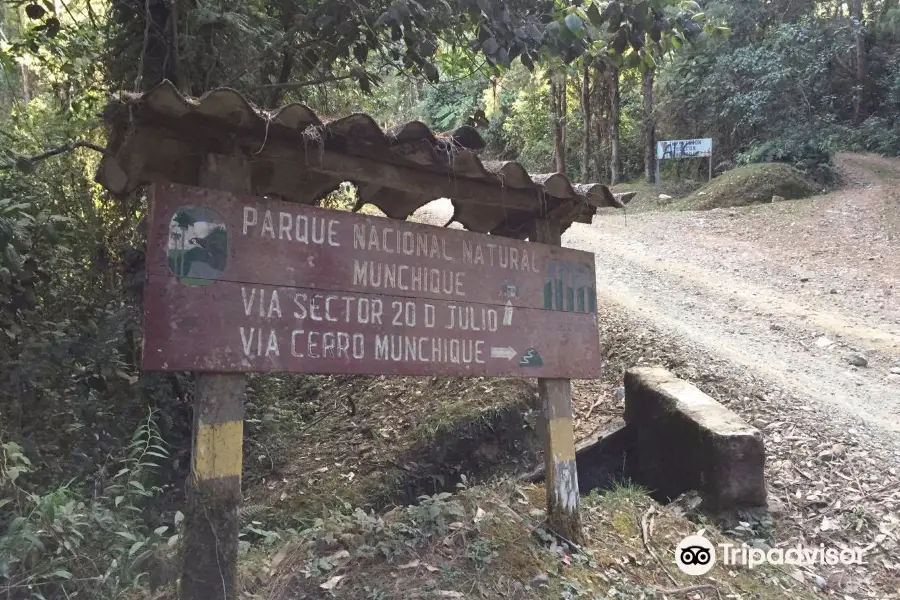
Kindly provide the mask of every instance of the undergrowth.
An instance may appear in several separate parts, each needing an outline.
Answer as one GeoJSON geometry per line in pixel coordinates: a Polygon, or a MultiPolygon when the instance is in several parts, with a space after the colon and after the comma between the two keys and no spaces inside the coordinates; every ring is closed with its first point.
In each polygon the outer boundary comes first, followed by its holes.
{"type": "MultiPolygon", "coordinates": [[[[582,498],[581,514],[587,542],[578,546],[558,537],[545,526],[544,488],[506,480],[470,487],[464,479],[455,491],[421,496],[415,505],[394,508],[386,512],[368,511],[345,504],[335,507],[303,530],[284,535],[279,544],[269,550],[251,549],[241,562],[245,597],[272,600],[292,598],[489,598],[536,599],[661,598],[691,588],[692,598],[749,597],[765,600],[779,598],[813,598],[811,590],[783,570],[772,568],[748,569],[718,566],[708,575],[698,579],[683,575],[674,567],[674,549],[680,539],[698,530],[675,509],[658,506],[639,488],[623,486],[582,498]]],[[[704,534],[717,542],[725,537],[709,527],[704,534]]]]}
{"type": "Polygon", "coordinates": [[[40,493],[25,491],[22,481],[38,473],[20,444],[9,440],[0,445],[0,554],[0,594],[4,598],[119,598],[128,590],[137,590],[149,583],[168,583],[151,580],[159,573],[147,572],[154,559],[173,563],[178,544],[181,513],[175,513],[169,525],[150,525],[150,506],[162,490],[154,483],[156,470],[169,458],[168,448],[160,434],[153,411],[149,411],[137,428],[123,454],[103,467],[92,489],[85,489],[82,482],[71,480],[51,490],[40,493]]]}

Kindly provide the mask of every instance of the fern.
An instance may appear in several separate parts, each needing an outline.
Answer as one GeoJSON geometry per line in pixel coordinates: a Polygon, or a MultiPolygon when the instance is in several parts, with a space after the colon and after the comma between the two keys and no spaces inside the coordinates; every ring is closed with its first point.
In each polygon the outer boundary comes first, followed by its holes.
{"type": "MultiPolygon", "coordinates": [[[[16,482],[31,473],[32,465],[19,445],[12,442],[0,443],[0,492],[4,498],[19,498],[17,502],[0,502],[0,524],[6,525],[0,535],[0,592],[17,598],[27,589],[40,589],[44,597],[74,597],[113,598],[122,597],[124,590],[137,586],[140,580],[132,570],[139,570],[138,561],[149,552],[175,556],[179,534],[167,534],[170,528],[163,525],[150,532],[140,519],[144,504],[162,490],[149,484],[152,472],[169,453],[155,420],[156,412],[149,410],[137,427],[119,463],[120,468],[109,485],[97,491],[93,499],[83,498],[72,481],[42,494],[22,493],[16,482]]],[[[178,530],[183,515],[176,513],[173,527],[178,530]]]]}
{"type": "Polygon", "coordinates": [[[269,507],[262,505],[247,505],[241,507],[238,512],[240,523],[243,525],[249,522],[259,516],[264,514],[269,511],[269,507]]]}

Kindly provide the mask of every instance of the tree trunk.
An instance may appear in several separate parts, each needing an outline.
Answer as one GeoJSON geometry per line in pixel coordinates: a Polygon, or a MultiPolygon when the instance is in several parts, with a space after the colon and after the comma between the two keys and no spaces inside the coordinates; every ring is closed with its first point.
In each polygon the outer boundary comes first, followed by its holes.
{"type": "Polygon", "coordinates": [[[594,70],[593,106],[597,109],[597,114],[593,117],[594,138],[596,142],[594,153],[594,171],[599,182],[605,180],[606,166],[607,162],[608,134],[609,129],[608,122],[608,95],[606,87],[606,76],[598,65],[594,70]]]}
{"type": "Polygon", "coordinates": [[[647,183],[655,183],[656,145],[656,141],[655,120],[653,112],[653,89],[655,69],[648,68],[642,71],[642,84],[644,127],[645,147],[644,158],[645,176],[647,183]]]}
{"type": "Polygon", "coordinates": [[[24,63],[20,63],[20,70],[23,100],[24,104],[28,104],[31,99],[31,89],[28,70],[24,63]]]}
{"type": "Polygon", "coordinates": [[[555,154],[556,172],[561,173],[565,173],[565,145],[566,123],[566,113],[567,109],[566,102],[566,75],[563,74],[561,82],[551,82],[551,117],[553,122],[555,142],[555,154]]]}
{"type": "Polygon", "coordinates": [[[561,121],[561,145],[558,152],[557,159],[557,168],[559,172],[565,174],[565,160],[567,125],[567,85],[568,83],[566,74],[564,74],[560,89],[561,121]]]}
{"type": "Polygon", "coordinates": [[[856,48],[856,93],[854,107],[854,121],[858,123],[862,122],[866,116],[866,89],[867,67],[867,57],[865,45],[865,33],[862,6],[862,0],[852,0],[851,9],[853,19],[857,21],[856,26],[855,42],[856,48]]]}
{"type": "Polygon", "coordinates": [[[586,57],[584,60],[581,96],[583,127],[582,162],[581,177],[582,182],[587,182],[591,180],[590,166],[591,152],[591,97],[590,74],[590,61],[586,57]]]}
{"type": "Polygon", "coordinates": [[[190,85],[185,74],[182,62],[180,48],[179,20],[181,17],[180,6],[180,0],[174,0],[171,4],[171,41],[173,65],[172,70],[174,77],[173,82],[178,90],[184,94],[189,93],[190,85]]]}
{"type": "Polygon", "coordinates": [[[843,17],[843,0],[836,0],[835,7],[835,19],[839,19],[843,17]]]}
{"type": "Polygon", "coordinates": [[[620,70],[617,68],[612,68],[609,73],[609,117],[610,179],[610,185],[616,185],[620,180],[620,166],[619,151],[620,129],[620,89],[619,82],[620,70]]]}

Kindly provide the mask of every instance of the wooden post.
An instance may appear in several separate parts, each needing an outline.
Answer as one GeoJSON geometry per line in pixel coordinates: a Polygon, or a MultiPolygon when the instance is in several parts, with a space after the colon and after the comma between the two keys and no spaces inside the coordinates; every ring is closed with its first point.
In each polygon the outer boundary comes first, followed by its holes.
{"type": "MultiPolygon", "coordinates": [[[[541,405],[540,434],[544,445],[545,459],[545,482],[547,498],[547,511],[548,527],[556,533],[578,544],[583,540],[579,510],[579,494],[571,400],[571,381],[567,379],[549,379],[539,378],[538,382],[541,405]]],[[[561,246],[561,234],[559,220],[544,220],[536,221],[534,241],[551,245],[561,246]]]]}
{"type": "MultiPolygon", "coordinates": [[[[232,600],[238,596],[235,588],[239,526],[238,510],[241,504],[242,446],[244,409],[243,405],[246,377],[241,374],[197,374],[195,378],[195,394],[191,470],[187,486],[181,588],[180,596],[184,600],[232,600]]],[[[250,169],[242,156],[206,155],[199,179],[201,187],[239,193],[250,193],[250,169]]]]}
{"type": "Polygon", "coordinates": [[[659,158],[657,158],[655,162],[655,185],[659,186],[660,180],[660,162],[661,162],[659,158]]]}

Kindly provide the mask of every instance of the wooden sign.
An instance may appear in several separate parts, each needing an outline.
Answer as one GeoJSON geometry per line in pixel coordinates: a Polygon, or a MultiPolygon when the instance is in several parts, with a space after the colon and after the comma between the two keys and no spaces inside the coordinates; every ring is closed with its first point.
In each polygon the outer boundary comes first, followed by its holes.
{"type": "Polygon", "coordinates": [[[144,369],[207,372],[282,372],[579,378],[597,378],[601,372],[597,323],[594,257],[590,253],[504,238],[165,183],[155,186],[151,206],[145,299],[144,369]]]}
{"type": "Polygon", "coordinates": [[[712,138],[699,138],[701,139],[657,141],[657,145],[656,156],[657,160],[702,157],[709,157],[712,152],[712,138]]]}

